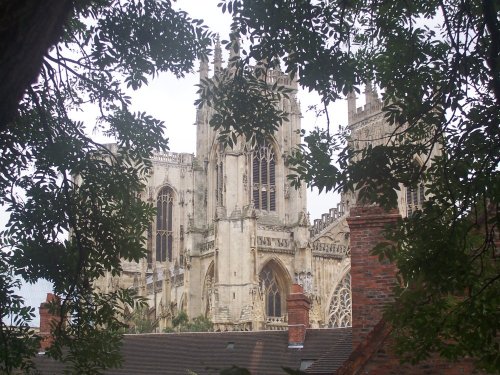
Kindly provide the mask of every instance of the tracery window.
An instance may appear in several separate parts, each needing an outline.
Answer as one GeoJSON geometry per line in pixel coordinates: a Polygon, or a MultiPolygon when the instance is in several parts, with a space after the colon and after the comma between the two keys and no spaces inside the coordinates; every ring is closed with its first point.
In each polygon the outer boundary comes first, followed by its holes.
{"type": "Polygon", "coordinates": [[[267,317],[280,317],[283,315],[282,310],[282,293],[277,279],[276,274],[270,264],[267,264],[260,273],[259,277],[261,286],[265,301],[265,309],[267,317]]]}
{"type": "Polygon", "coordinates": [[[407,208],[408,216],[410,216],[416,211],[421,209],[425,199],[424,184],[420,183],[416,188],[406,188],[406,194],[407,208]]]}
{"type": "Polygon", "coordinates": [[[156,261],[160,261],[163,262],[167,260],[172,261],[173,237],[173,205],[174,197],[173,190],[169,187],[163,187],[160,191],[157,197],[157,209],[156,232],[156,261]]]}
{"type": "Polygon", "coordinates": [[[255,208],[262,210],[272,211],[276,211],[276,193],[275,170],[276,163],[274,150],[271,145],[265,143],[254,150],[252,157],[252,183],[252,196],[255,208]]]}
{"type": "Polygon", "coordinates": [[[348,327],[352,326],[352,314],[351,291],[351,276],[349,271],[338,284],[334,292],[330,305],[328,317],[328,327],[348,327]]]}

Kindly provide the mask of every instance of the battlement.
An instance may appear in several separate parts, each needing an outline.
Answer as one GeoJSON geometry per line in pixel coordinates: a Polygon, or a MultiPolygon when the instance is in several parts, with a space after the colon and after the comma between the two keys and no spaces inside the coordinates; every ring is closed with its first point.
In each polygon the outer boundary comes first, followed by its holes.
{"type": "Polygon", "coordinates": [[[378,96],[376,91],[371,84],[372,83],[367,83],[365,89],[365,105],[356,108],[356,97],[354,92],[349,93],[347,97],[348,105],[348,122],[350,126],[364,119],[381,112],[383,104],[382,100],[378,96]]]}
{"type": "Polygon", "coordinates": [[[348,122],[352,123],[355,123],[359,121],[381,112],[383,105],[382,101],[378,99],[377,100],[377,101],[366,104],[363,106],[357,107],[355,112],[349,117],[350,121],[348,122]]]}
{"type": "Polygon", "coordinates": [[[266,79],[266,81],[269,85],[273,85],[277,82],[277,85],[285,86],[293,89],[296,90],[298,89],[298,85],[296,80],[291,78],[288,74],[285,74],[279,70],[274,70],[270,71],[266,79]]]}
{"type": "Polygon", "coordinates": [[[328,226],[332,223],[343,217],[347,213],[345,207],[344,203],[338,203],[336,207],[330,209],[328,213],[322,214],[320,219],[314,219],[314,223],[310,229],[310,236],[313,237],[322,231],[328,226]]]}

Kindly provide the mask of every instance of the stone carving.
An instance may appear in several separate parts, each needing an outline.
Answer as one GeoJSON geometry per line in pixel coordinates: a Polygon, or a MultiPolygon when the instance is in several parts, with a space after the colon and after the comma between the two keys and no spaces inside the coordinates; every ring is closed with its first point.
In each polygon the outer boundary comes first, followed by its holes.
{"type": "Polygon", "coordinates": [[[311,328],[319,328],[321,327],[321,323],[323,320],[321,312],[322,310],[321,298],[318,296],[310,296],[311,303],[312,303],[309,315],[311,326],[311,328]]]}
{"type": "Polygon", "coordinates": [[[316,240],[313,244],[313,252],[324,253],[334,255],[342,258],[345,257],[350,256],[350,249],[348,246],[340,244],[332,243],[322,243],[316,240]]]}
{"type": "Polygon", "coordinates": [[[303,287],[305,294],[312,295],[314,291],[313,288],[313,276],[311,272],[302,271],[302,272],[295,273],[295,283],[300,285],[303,287]]]}
{"type": "Polygon", "coordinates": [[[289,229],[286,227],[281,225],[277,225],[263,224],[259,223],[258,225],[258,229],[272,231],[279,232],[288,233],[289,229]]]}
{"type": "Polygon", "coordinates": [[[290,239],[280,238],[257,236],[257,246],[260,248],[270,248],[287,249],[291,249],[291,245],[292,241],[290,239]]]}
{"type": "Polygon", "coordinates": [[[244,173],[242,178],[243,186],[243,190],[246,192],[248,188],[248,178],[246,173],[244,173]]]}
{"type": "Polygon", "coordinates": [[[285,181],[284,188],[284,197],[285,199],[289,199],[290,197],[290,185],[286,182],[285,181]]]}
{"type": "Polygon", "coordinates": [[[250,218],[255,218],[257,217],[255,207],[254,209],[253,201],[248,205],[244,206],[243,210],[244,214],[245,217],[250,218]]]}
{"type": "Polygon", "coordinates": [[[299,211],[298,224],[298,225],[304,227],[308,227],[309,225],[309,216],[306,212],[302,211],[300,213],[299,211]]]}
{"type": "Polygon", "coordinates": [[[184,261],[184,265],[187,270],[191,269],[191,257],[189,249],[188,248],[185,252],[184,261]]]}
{"type": "Polygon", "coordinates": [[[202,244],[200,249],[200,253],[202,254],[210,252],[214,252],[213,251],[215,247],[215,242],[213,239],[202,244]]]}
{"type": "Polygon", "coordinates": [[[212,319],[214,318],[215,295],[215,289],[213,279],[211,276],[207,276],[206,283],[206,287],[207,309],[207,316],[212,319]]]}

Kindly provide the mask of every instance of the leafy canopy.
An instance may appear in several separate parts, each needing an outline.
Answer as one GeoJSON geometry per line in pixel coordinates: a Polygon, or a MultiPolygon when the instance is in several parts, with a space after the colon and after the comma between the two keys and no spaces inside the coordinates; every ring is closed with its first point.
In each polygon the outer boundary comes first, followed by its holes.
{"type": "Polygon", "coordinates": [[[172,319],[172,328],[168,328],[163,331],[168,332],[208,332],[213,331],[213,324],[210,319],[202,315],[195,317],[190,321],[185,311],[181,311],[179,314],[172,319]]]}
{"type": "MultiPolygon", "coordinates": [[[[170,72],[179,77],[192,70],[196,58],[206,59],[212,36],[200,20],[193,20],[184,12],[174,10],[170,1],[139,0],[108,0],[75,1],[61,33],[45,54],[36,82],[28,87],[18,107],[17,116],[0,132],[0,202],[11,215],[6,228],[0,235],[1,255],[0,259],[2,316],[15,314],[14,327],[7,326],[2,319],[0,341],[2,370],[8,373],[17,367],[27,366],[29,356],[34,353],[26,323],[33,311],[23,306],[23,301],[11,291],[20,278],[28,283],[43,279],[50,281],[62,302],[60,308],[61,323],[53,327],[56,341],[47,354],[68,363],[70,373],[99,373],[105,368],[118,366],[120,362],[119,349],[124,305],[134,305],[133,295],[125,290],[109,293],[92,289],[93,281],[109,272],[114,276],[121,272],[121,259],[136,261],[145,256],[145,233],[155,210],[141,198],[145,180],[151,168],[150,156],[154,150],[167,150],[167,140],[163,135],[163,123],[144,113],[130,111],[130,99],[125,93],[125,88],[138,89],[160,72],[170,72]],[[92,105],[100,109],[92,132],[115,139],[118,148],[112,150],[93,141],[83,123],[77,118],[92,105]]],[[[44,19],[37,18],[30,21],[44,23],[44,19]]]]}
{"type": "Polygon", "coordinates": [[[356,149],[350,146],[350,128],[345,126],[339,134],[332,133],[328,122],[325,129],[318,129],[304,138],[304,143],[289,160],[296,172],[291,177],[297,185],[302,181],[321,190],[346,192],[355,189],[359,200],[379,203],[385,207],[397,206],[395,191],[403,186],[413,188],[424,182],[427,200],[418,214],[403,219],[400,227],[390,235],[395,245],[377,246],[376,253],[395,262],[399,269],[400,286],[396,290],[396,303],[388,309],[387,318],[391,321],[401,358],[406,361],[420,361],[435,351],[449,360],[471,355],[486,371],[500,372],[498,332],[500,321],[500,271],[498,262],[500,182],[500,10],[498,2],[473,0],[449,1],[418,0],[409,2],[361,0],[344,1],[268,0],[222,0],[219,6],[233,16],[234,41],[226,43],[228,49],[236,49],[235,40],[242,39],[241,57],[235,57],[233,68],[222,72],[223,77],[201,84],[202,105],[224,101],[227,109],[214,125],[230,132],[246,135],[258,129],[270,133],[281,124],[283,116],[274,106],[273,95],[279,94],[279,87],[271,84],[270,69],[280,67],[299,80],[301,86],[319,93],[326,112],[329,104],[371,82],[382,91],[384,117],[392,129],[382,144],[356,149]],[[235,128],[236,119],[243,116],[230,104],[245,93],[233,91],[259,91],[272,99],[258,113],[268,117],[253,119],[249,110],[261,102],[249,97],[247,122],[235,128]],[[415,157],[423,159],[423,165],[415,166],[415,157]],[[257,62],[258,70],[250,68],[257,62]]]}

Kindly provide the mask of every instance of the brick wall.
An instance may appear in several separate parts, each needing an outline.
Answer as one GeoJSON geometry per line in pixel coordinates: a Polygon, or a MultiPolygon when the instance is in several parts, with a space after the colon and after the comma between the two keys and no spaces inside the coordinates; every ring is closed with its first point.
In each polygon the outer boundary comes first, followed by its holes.
{"type": "Polygon", "coordinates": [[[302,286],[293,283],[291,292],[287,300],[288,324],[288,343],[289,347],[301,347],[303,344],[305,339],[306,329],[309,328],[309,317],[310,301],[304,294],[302,286]]]}
{"type": "Polygon", "coordinates": [[[395,225],[400,217],[396,210],[387,212],[376,206],[352,207],[348,223],[350,228],[352,295],[353,325],[353,351],[348,359],[337,371],[336,375],[352,375],[356,374],[373,375],[424,375],[439,374],[446,375],[483,374],[474,369],[473,361],[466,359],[456,362],[449,362],[442,359],[437,355],[433,355],[427,360],[415,365],[401,364],[394,350],[394,342],[390,336],[391,326],[382,319],[384,305],[393,301],[392,288],[395,282],[396,269],[394,265],[379,262],[378,257],[369,255],[374,246],[384,240],[383,231],[389,225],[395,225]]]}
{"type": "Polygon", "coordinates": [[[348,223],[350,230],[351,268],[353,345],[354,349],[360,342],[365,340],[367,336],[382,317],[382,312],[385,305],[393,301],[392,296],[392,291],[395,281],[396,268],[393,264],[379,262],[378,257],[369,255],[375,245],[383,241],[383,231],[386,226],[395,225],[400,217],[397,211],[386,212],[378,206],[369,206],[365,207],[352,207],[348,223]]]}

